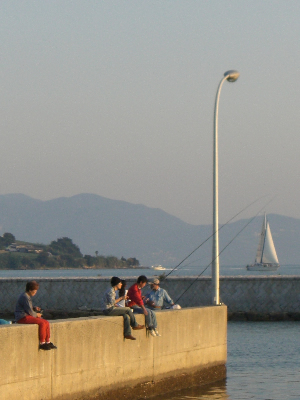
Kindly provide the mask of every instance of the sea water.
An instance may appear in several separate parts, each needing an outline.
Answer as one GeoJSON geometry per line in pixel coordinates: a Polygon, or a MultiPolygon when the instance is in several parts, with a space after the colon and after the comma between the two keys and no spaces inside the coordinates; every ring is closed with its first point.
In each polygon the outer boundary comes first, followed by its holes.
{"type": "Polygon", "coordinates": [[[153,398],[155,400],[203,399],[208,400],[242,400],[246,399],[265,400],[300,400],[300,322],[228,322],[228,348],[227,379],[214,384],[187,389],[177,392],[153,398]]]}
{"type": "MultiPolygon", "coordinates": [[[[184,265],[177,268],[172,266],[170,267],[166,267],[165,270],[156,270],[152,268],[120,269],[64,269],[42,270],[0,270],[0,278],[23,277],[28,278],[57,277],[110,277],[114,276],[125,277],[136,277],[140,275],[145,275],[148,277],[158,276],[164,274],[174,277],[181,276],[211,276],[211,267],[203,266],[184,266],[184,265]]],[[[287,266],[281,266],[278,271],[268,272],[259,272],[247,271],[245,266],[220,266],[220,276],[267,276],[294,275],[300,275],[300,265],[289,265],[287,266]]]]}

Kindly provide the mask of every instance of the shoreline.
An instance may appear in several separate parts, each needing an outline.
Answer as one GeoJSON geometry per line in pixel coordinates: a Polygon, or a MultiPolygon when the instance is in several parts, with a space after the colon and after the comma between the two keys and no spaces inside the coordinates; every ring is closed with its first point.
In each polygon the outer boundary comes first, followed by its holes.
{"type": "Polygon", "coordinates": [[[128,270],[145,269],[151,269],[151,267],[140,266],[138,267],[118,267],[110,268],[112,267],[107,268],[103,267],[96,268],[90,267],[82,267],[78,268],[74,267],[70,268],[68,267],[54,268],[37,268],[39,269],[33,268],[16,268],[12,269],[4,268],[0,268],[0,271],[47,271],[47,270],[51,271],[70,270],[101,270],[120,269],[128,270]]]}

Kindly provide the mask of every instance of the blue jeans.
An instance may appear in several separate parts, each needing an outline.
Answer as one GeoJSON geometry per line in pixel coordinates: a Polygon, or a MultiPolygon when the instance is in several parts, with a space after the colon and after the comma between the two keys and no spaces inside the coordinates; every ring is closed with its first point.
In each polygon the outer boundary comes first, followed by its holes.
{"type": "MultiPolygon", "coordinates": [[[[148,313],[148,315],[145,315],[145,321],[146,327],[151,328],[153,327],[155,330],[157,327],[157,323],[156,316],[155,312],[146,307],[146,309],[148,313]]],[[[142,308],[136,305],[134,306],[132,306],[133,312],[137,314],[144,314],[144,312],[142,308]]]]}
{"type": "Polygon", "coordinates": [[[131,330],[130,326],[134,327],[138,325],[132,311],[129,307],[111,307],[111,308],[104,310],[103,311],[104,315],[111,316],[123,316],[124,322],[124,336],[132,335],[131,334],[131,330]]]}

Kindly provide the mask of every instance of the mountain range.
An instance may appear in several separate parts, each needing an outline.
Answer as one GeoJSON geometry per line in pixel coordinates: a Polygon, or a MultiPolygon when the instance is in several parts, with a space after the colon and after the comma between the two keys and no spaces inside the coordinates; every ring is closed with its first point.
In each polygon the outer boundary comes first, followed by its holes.
{"type": "MultiPolygon", "coordinates": [[[[38,200],[22,194],[0,195],[0,234],[7,232],[13,233],[17,239],[29,242],[48,244],[53,240],[62,237],[70,237],[80,248],[82,253],[94,255],[97,250],[99,255],[123,257],[136,257],[142,265],[161,264],[165,266],[175,266],[199,246],[202,242],[206,241],[185,263],[204,266],[210,263],[211,257],[211,225],[193,225],[185,222],[157,208],[150,208],[140,204],[133,204],[123,201],[109,199],[93,194],[80,194],[70,197],[63,197],[45,201],[38,200]]],[[[245,265],[254,261],[263,217],[259,216],[246,226],[250,220],[242,219],[226,225],[220,229],[220,263],[224,265],[245,265]],[[238,236],[229,244],[236,235],[238,236]]],[[[300,260],[300,248],[299,244],[300,226],[300,219],[293,218],[276,214],[269,214],[268,218],[280,264],[298,264],[300,260]]]]}

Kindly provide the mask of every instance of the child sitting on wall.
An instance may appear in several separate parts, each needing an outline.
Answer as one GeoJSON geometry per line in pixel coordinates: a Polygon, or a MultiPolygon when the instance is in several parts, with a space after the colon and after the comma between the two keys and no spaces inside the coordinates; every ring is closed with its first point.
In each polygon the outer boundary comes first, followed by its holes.
{"type": "Polygon", "coordinates": [[[33,307],[31,298],[36,294],[39,288],[39,284],[35,281],[31,281],[26,283],[26,291],[19,296],[16,306],[15,311],[15,319],[17,323],[22,324],[39,324],[39,349],[44,350],[49,350],[58,348],[54,344],[50,342],[50,325],[48,321],[42,318],[41,309],[40,307],[33,307]]]}

